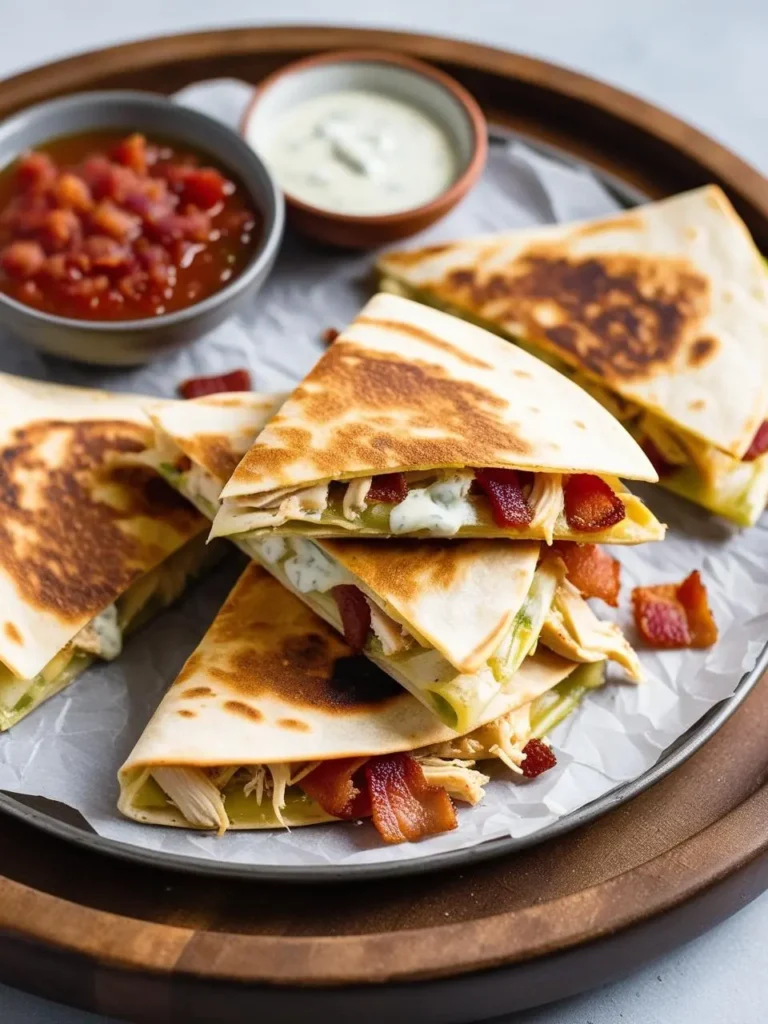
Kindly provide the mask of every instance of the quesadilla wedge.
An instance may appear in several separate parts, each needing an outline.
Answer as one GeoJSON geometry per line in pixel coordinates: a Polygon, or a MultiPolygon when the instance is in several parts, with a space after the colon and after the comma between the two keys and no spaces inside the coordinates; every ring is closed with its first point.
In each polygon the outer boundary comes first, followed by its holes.
{"type": "Polygon", "coordinates": [[[140,453],[152,442],[152,429],[137,397],[46,384],[0,374],[0,730],[14,725],[40,703],[66,686],[96,658],[111,660],[119,655],[124,633],[179,596],[188,578],[217,555],[205,548],[206,519],[146,466],[120,464],[123,459],[140,453]]]}
{"type": "MultiPolygon", "coordinates": [[[[465,731],[472,728],[497,693],[518,687],[518,671],[546,631],[561,654],[577,662],[617,661],[634,680],[641,675],[637,657],[617,626],[600,621],[583,599],[566,584],[564,563],[537,542],[494,539],[483,541],[390,541],[386,546],[377,542],[270,535],[232,538],[247,555],[257,561],[360,650],[397,679],[454,730],[465,731]]],[[[184,495],[210,517],[216,515],[216,497],[243,452],[247,450],[281,397],[240,393],[185,402],[155,402],[148,410],[156,431],[155,446],[146,456],[184,495]]]]}
{"type": "Polygon", "coordinates": [[[464,317],[528,348],[571,376],[621,421],[650,457],[664,487],[742,525],[753,525],[767,503],[768,485],[768,273],[748,231],[719,187],[711,186],[596,221],[514,231],[415,250],[386,253],[377,264],[383,288],[464,317]]]}
{"type": "Polygon", "coordinates": [[[539,653],[522,667],[521,699],[500,694],[486,710],[477,729],[463,737],[443,725],[420,704],[365,659],[355,655],[342,638],[262,568],[252,563],[245,571],[207,633],[170,688],[119,773],[119,811],[141,823],[213,830],[289,827],[370,816],[385,842],[417,839],[458,827],[452,800],[477,804],[489,779],[476,763],[496,761],[524,775],[532,739],[540,737],[576,706],[587,690],[603,682],[599,669],[576,665],[550,653],[539,653]]]}
{"type": "Polygon", "coordinates": [[[343,332],[264,428],[224,488],[212,536],[261,536],[296,533],[310,537],[499,537],[550,541],[554,539],[633,544],[662,537],[665,529],[639,499],[627,491],[618,476],[655,481],[657,474],[635,441],[596,401],[546,364],[489,333],[417,303],[382,294],[373,298],[349,328],[343,332]]]}

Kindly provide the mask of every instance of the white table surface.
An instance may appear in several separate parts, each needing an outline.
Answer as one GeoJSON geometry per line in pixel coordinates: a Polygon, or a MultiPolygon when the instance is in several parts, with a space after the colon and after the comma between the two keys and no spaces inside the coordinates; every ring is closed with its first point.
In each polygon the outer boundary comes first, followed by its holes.
{"type": "MultiPolygon", "coordinates": [[[[151,0],[0,0],[0,77],[72,53],[140,37],[228,25],[293,22],[366,25],[416,30],[471,39],[540,56],[579,69],[643,96],[694,123],[768,173],[768,0],[599,0],[473,0],[463,4],[448,0],[389,0],[375,4],[354,0],[282,0],[277,4],[256,0],[151,0]]],[[[758,1024],[768,1019],[768,969],[768,894],[706,936],[620,982],[565,1002],[521,1015],[525,1024],[758,1024]]],[[[0,1021],[4,1024],[106,1024],[106,1019],[56,1005],[0,985],[0,1021]]]]}

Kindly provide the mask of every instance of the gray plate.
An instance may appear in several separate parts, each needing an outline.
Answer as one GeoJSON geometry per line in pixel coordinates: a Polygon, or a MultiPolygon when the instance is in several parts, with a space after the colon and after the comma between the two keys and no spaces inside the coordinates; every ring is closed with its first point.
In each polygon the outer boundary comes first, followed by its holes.
{"type": "MultiPolygon", "coordinates": [[[[183,871],[198,875],[296,883],[336,882],[423,874],[451,867],[464,867],[524,849],[554,838],[592,821],[640,794],[662,779],[697,751],[733,714],[752,690],[768,667],[768,646],[766,642],[753,669],[743,676],[732,696],[714,706],[684,735],[666,749],[654,766],[634,780],[623,784],[532,835],[521,838],[498,838],[474,847],[396,863],[351,865],[342,867],[329,865],[266,867],[243,864],[217,863],[210,860],[148,850],[99,836],[78,812],[64,804],[46,798],[21,795],[0,791],[0,809],[46,832],[89,849],[148,866],[183,871]]],[[[511,131],[493,127],[489,137],[490,145],[501,145],[511,140],[519,140],[542,155],[570,167],[588,167],[625,209],[647,201],[649,197],[599,168],[574,158],[562,150],[511,131]]]]}

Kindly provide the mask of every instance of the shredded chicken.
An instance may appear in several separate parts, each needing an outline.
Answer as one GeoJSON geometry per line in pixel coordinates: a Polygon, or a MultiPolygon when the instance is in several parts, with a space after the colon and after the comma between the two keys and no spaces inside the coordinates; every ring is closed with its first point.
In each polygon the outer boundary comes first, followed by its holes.
{"type": "Polygon", "coordinates": [[[426,757],[451,758],[481,760],[491,758],[497,758],[513,771],[521,773],[520,765],[523,760],[523,748],[530,737],[530,704],[526,704],[477,729],[465,736],[461,736],[437,745],[422,752],[426,757]]]}
{"type": "Polygon", "coordinates": [[[564,506],[564,494],[561,474],[538,473],[533,476],[533,483],[528,502],[532,510],[531,529],[543,529],[546,542],[551,545],[553,539],[555,526],[564,506]]]}
{"type": "Polygon", "coordinates": [[[215,828],[219,834],[223,834],[229,826],[229,821],[220,791],[201,769],[185,767],[157,767],[152,770],[152,776],[183,816],[191,825],[201,828],[215,828]]]}
{"type": "Polygon", "coordinates": [[[435,786],[443,787],[452,798],[474,805],[481,801],[484,795],[484,786],[490,781],[489,777],[474,769],[474,761],[455,759],[448,760],[436,757],[419,756],[415,757],[428,783],[435,786]]]}
{"type": "Polygon", "coordinates": [[[556,653],[573,661],[588,663],[609,659],[621,665],[632,679],[640,681],[642,674],[639,659],[616,624],[599,620],[572,584],[566,580],[561,583],[540,635],[541,642],[556,653]]]}
{"type": "Polygon", "coordinates": [[[265,794],[271,794],[271,801],[276,818],[283,827],[287,827],[283,817],[282,812],[286,804],[286,789],[291,783],[291,770],[288,764],[251,765],[247,770],[251,773],[251,778],[244,786],[244,795],[248,797],[255,794],[256,803],[260,806],[265,794]]]}
{"type": "Polygon", "coordinates": [[[342,505],[344,518],[351,521],[358,517],[360,513],[364,511],[366,506],[366,497],[372,485],[372,477],[360,477],[350,481],[345,492],[342,505]]]}
{"type": "Polygon", "coordinates": [[[384,612],[370,599],[366,598],[371,614],[371,627],[375,635],[381,643],[385,656],[393,655],[410,648],[413,644],[413,638],[405,631],[403,627],[384,612]]]}

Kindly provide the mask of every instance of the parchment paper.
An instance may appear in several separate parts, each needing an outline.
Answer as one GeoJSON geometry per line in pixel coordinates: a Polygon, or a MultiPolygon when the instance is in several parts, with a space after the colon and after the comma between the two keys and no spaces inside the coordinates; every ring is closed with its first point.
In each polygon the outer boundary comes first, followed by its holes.
{"type": "MultiPolygon", "coordinates": [[[[124,654],[115,664],[92,667],[81,679],[0,739],[0,789],[59,800],[80,811],[100,835],[150,849],[253,865],[344,864],[401,860],[472,846],[497,836],[527,836],[652,766],[664,750],[714,704],[732,693],[742,674],[753,665],[768,631],[768,516],[754,529],[740,532],[656,488],[636,488],[671,529],[664,544],[614,549],[623,563],[622,608],[616,618],[634,639],[628,608],[631,586],[682,579],[694,567],[702,570],[722,637],[712,651],[640,652],[647,679],[639,686],[617,682],[591,695],[580,710],[552,734],[559,765],[529,784],[494,778],[481,805],[460,810],[460,829],[418,844],[384,847],[371,825],[337,824],[278,832],[231,833],[219,838],[204,834],[143,826],[123,820],[116,811],[116,773],[166,689],[211,622],[244,563],[234,558],[149,627],[128,641],[124,654]]],[[[180,352],[138,370],[106,372],[47,359],[21,343],[3,337],[0,367],[10,372],[69,383],[172,396],[178,381],[190,375],[248,366],[259,391],[290,388],[320,356],[322,329],[348,323],[370,293],[370,254],[339,254],[288,235],[274,274],[247,314],[180,352]]],[[[456,211],[413,243],[436,241],[516,226],[599,215],[616,210],[616,203],[589,172],[572,170],[535,154],[518,144],[493,148],[483,181],[456,211]]],[[[200,84],[182,93],[180,99],[234,124],[250,90],[230,81],[200,84]]]]}

